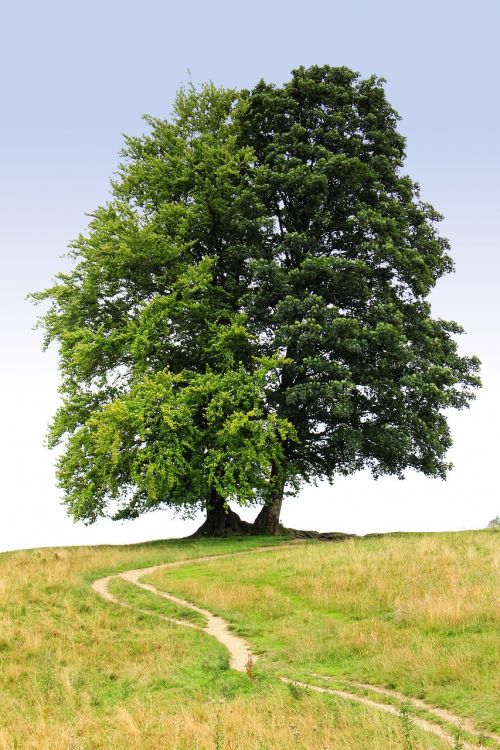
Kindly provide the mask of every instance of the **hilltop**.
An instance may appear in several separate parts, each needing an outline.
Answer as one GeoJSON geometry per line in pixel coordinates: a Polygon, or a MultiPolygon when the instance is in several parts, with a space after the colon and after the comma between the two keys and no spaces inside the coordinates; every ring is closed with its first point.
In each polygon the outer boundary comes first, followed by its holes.
{"type": "Polygon", "coordinates": [[[1,554],[0,562],[0,749],[92,750],[108,747],[180,750],[268,750],[287,748],[426,750],[430,748],[500,746],[494,738],[499,729],[495,675],[498,669],[498,613],[496,606],[499,532],[489,531],[395,535],[330,542],[259,538],[220,540],[171,540],[139,545],[43,549],[1,554]],[[247,644],[250,657],[238,670],[225,646],[203,630],[212,612],[227,622],[235,640],[247,644]],[[105,601],[92,586],[103,577],[112,600],[105,601]],[[118,575],[129,570],[162,566],[139,577],[118,575]],[[157,595],[167,591],[172,599],[157,595]]]}

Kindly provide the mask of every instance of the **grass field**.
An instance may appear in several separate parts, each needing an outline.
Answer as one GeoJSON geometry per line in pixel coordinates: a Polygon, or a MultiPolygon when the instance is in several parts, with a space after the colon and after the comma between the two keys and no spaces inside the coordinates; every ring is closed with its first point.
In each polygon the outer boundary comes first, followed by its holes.
{"type": "MultiPolygon", "coordinates": [[[[411,719],[388,715],[340,698],[317,694],[278,682],[281,675],[322,685],[342,685],[348,680],[393,688],[472,718],[484,731],[498,728],[496,671],[498,667],[498,614],[495,610],[499,534],[489,531],[358,540],[336,544],[306,543],[261,554],[251,549],[271,542],[262,539],[163,542],[119,547],[41,549],[0,555],[0,750],[89,750],[114,748],[184,750],[273,750],[277,748],[317,748],[321,750],[426,750],[450,747],[446,742],[411,726],[411,719]],[[90,586],[94,579],[129,569],[231,552],[244,554],[156,573],[150,581],[224,616],[259,654],[253,680],[228,668],[228,654],[220,644],[200,631],[164,622],[162,614],[200,625],[200,617],[117,578],[109,585],[112,593],[143,611],[119,607],[98,598],[90,586]]],[[[368,689],[352,686],[350,690],[369,695],[368,689]]]]}

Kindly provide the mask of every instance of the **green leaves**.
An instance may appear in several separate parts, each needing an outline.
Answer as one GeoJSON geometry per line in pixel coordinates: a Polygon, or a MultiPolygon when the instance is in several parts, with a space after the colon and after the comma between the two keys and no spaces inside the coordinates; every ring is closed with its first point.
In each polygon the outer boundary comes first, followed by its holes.
{"type": "Polygon", "coordinates": [[[398,116],[385,98],[382,78],[363,79],[347,68],[315,67],[294,70],[291,79],[280,87],[262,81],[251,91],[223,90],[211,84],[180,90],[170,120],[147,117],[149,135],[127,138],[109,203],[94,212],[87,232],[71,244],[72,271],[57,276],[52,286],[32,298],[51,305],[41,319],[46,345],[57,341],[60,357],[62,404],[49,428],[49,446],[63,444],[58,473],[70,514],[91,523],[102,513],[123,519],[166,504],[188,513],[215,497],[242,503],[266,502],[286,482],[293,489],[302,481],[350,473],[367,465],[375,474],[402,474],[407,467],[443,477],[448,468],[444,455],[452,442],[443,410],[467,406],[478,383],[478,359],[459,355],[454,336],[462,331],[457,323],[433,319],[426,297],[442,275],[452,270],[448,242],[438,234],[439,213],[421,200],[418,185],[402,172],[405,140],[396,130],[398,116]]]}
{"type": "Polygon", "coordinates": [[[281,350],[291,362],[284,367],[280,390],[268,397],[280,414],[292,421],[299,440],[288,448],[288,456],[301,477],[336,475],[369,466],[375,474],[401,472],[410,466],[425,473],[443,475],[448,467],[443,457],[451,442],[442,409],[467,406],[478,384],[478,360],[460,356],[450,334],[460,332],[457,324],[432,320],[430,308],[423,301],[440,277],[452,269],[447,242],[437,234],[438,212],[420,200],[418,185],[402,173],[405,139],[396,131],[398,117],[385,98],[382,80],[374,77],[364,80],[346,68],[315,67],[293,70],[291,79],[279,88],[261,81],[251,92],[245,92],[245,107],[239,119],[240,143],[251,145],[255,152],[255,186],[261,200],[273,219],[274,235],[251,266],[257,283],[246,299],[252,328],[265,336],[266,351],[281,350]]]}
{"type": "Polygon", "coordinates": [[[288,422],[264,411],[264,385],[276,363],[267,362],[251,375],[240,368],[224,373],[195,374],[186,372],[175,375],[167,371],[145,377],[126,394],[97,410],[70,437],[67,449],[59,464],[59,481],[66,491],[66,501],[73,516],[91,523],[106,507],[114,505],[114,517],[127,518],[167,503],[191,513],[206,501],[213,486],[221,498],[246,504],[262,500],[269,485],[272,465],[283,461],[283,443],[293,436],[293,429],[288,422]]]}

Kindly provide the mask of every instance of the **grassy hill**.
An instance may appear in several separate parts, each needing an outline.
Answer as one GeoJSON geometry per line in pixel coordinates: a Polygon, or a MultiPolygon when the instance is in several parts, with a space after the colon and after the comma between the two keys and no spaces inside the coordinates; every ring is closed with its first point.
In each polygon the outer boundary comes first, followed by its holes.
{"type": "Polygon", "coordinates": [[[495,530],[446,534],[419,534],[350,540],[340,543],[307,542],[279,548],[284,543],[261,539],[192,541],[179,540],[127,546],[44,549],[0,554],[0,750],[89,750],[114,748],[182,750],[273,750],[277,748],[314,748],[320,750],[426,750],[450,747],[448,742],[415,726],[421,716],[457,733],[452,745],[499,746],[489,735],[498,730],[498,639],[497,580],[500,535],[495,530]],[[201,616],[118,578],[109,583],[111,593],[132,606],[123,608],[99,598],[90,586],[95,579],[130,569],[236,552],[232,557],[158,571],[143,579],[223,616],[259,656],[250,676],[230,670],[226,648],[200,630],[166,622],[161,616],[174,617],[195,625],[204,624],[201,616]],[[280,682],[280,677],[343,691],[396,709],[393,716],[366,704],[280,682]],[[416,702],[407,707],[405,695],[464,717],[462,731],[416,702]],[[278,543],[278,549],[263,553],[255,548],[278,543]]]}

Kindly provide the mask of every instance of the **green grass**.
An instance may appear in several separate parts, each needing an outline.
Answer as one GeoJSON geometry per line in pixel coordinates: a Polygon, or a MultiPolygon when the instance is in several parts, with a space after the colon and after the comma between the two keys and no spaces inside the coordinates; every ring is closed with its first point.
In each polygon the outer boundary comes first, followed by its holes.
{"type": "MultiPolygon", "coordinates": [[[[493,534],[464,535],[420,537],[432,547],[420,548],[414,538],[391,539],[392,552],[385,547],[389,540],[376,539],[344,544],[309,543],[282,550],[252,554],[253,548],[277,541],[260,539],[157,542],[139,545],[46,549],[0,554],[0,750],[107,750],[111,747],[142,750],[268,750],[279,748],[331,750],[406,750],[400,720],[334,697],[295,691],[277,682],[278,673],[305,677],[308,671],[374,680],[376,684],[392,683],[411,692],[417,681],[423,694],[444,690],[442,703],[456,703],[459,696],[468,714],[482,715],[485,726],[491,683],[490,667],[483,659],[487,633],[491,627],[489,563],[493,550],[493,534]],[[139,612],[101,600],[89,586],[96,578],[135,568],[198,557],[243,551],[242,556],[163,572],[154,581],[226,616],[261,653],[254,682],[228,668],[228,654],[218,642],[199,631],[165,622],[159,615],[200,623],[192,613],[120,579],[110,583],[113,594],[150,613],[139,612]],[[454,667],[453,701],[449,692],[450,683],[437,678],[444,665],[439,650],[428,652],[428,670],[402,678],[414,662],[402,660],[401,641],[393,640],[398,629],[423,645],[444,638],[443,627],[449,632],[446,643],[464,644],[475,666],[468,675],[454,667]],[[381,559],[412,560],[416,567],[429,558],[430,550],[442,568],[423,565],[423,582],[416,578],[397,595],[398,608],[394,608],[395,581],[387,577],[381,559]],[[415,582],[417,594],[441,577],[445,591],[437,623],[415,620],[411,594],[415,582]],[[448,559],[461,566],[463,582],[471,603],[469,609],[445,607],[446,600],[462,601],[459,589],[450,588],[448,559]],[[371,653],[365,635],[380,632],[376,647],[371,653]],[[375,590],[371,567],[380,568],[375,590]],[[470,685],[475,682],[482,687],[473,696],[470,685]]],[[[412,750],[445,749],[445,742],[417,730],[412,750]]]]}
{"type": "Polygon", "coordinates": [[[313,544],[252,557],[244,556],[159,573],[149,578],[155,585],[181,595],[226,617],[261,657],[258,664],[261,671],[304,679],[312,672],[394,688],[474,719],[481,728],[499,731],[498,692],[499,643],[498,616],[498,555],[500,536],[494,531],[420,535],[355,540],[338,544],[313,544]]]}
{"type": "Polygon", "coordinates": [[[134,584],[122,579],[118,578],[111,580],[108,586],[108,590],[115,595],[118,599],[139,610],[146,610],[164,617],[182,620],[202,628],[206,623],[206,619],[200,614],[190,609],[185,608],[138,587],[134,584]]]}

